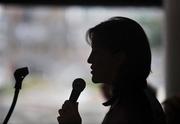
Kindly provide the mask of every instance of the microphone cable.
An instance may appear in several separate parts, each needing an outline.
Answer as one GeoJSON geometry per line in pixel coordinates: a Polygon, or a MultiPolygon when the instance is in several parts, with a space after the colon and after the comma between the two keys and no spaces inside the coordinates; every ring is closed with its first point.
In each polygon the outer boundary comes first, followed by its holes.
{"type": "Polygon", "coordinates": [[[15,89],[14,96],[11,106],[7,115],[3,123],[3,124],[7,124],[11,116],[11,114],[12,114],[16,104],[18,97],[19,92],[20,90],[19,89],[15,89]]]}

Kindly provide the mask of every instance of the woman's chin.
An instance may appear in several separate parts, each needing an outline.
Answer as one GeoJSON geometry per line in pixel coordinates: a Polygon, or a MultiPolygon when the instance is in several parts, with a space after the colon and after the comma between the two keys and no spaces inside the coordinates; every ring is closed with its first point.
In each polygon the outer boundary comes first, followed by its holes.
{"type": "Polygon", "coordinates": [[[92,82],[96,84],[99,83],[103,83],[106,82],[102,79],[98,78],[94,76],[92,76],[92,82]]]}
{"type": "Polygon", "coordinates": [[[98,79],[94,77],[92,77],[92,82],[95,83],[100,83],[98,79]]]}

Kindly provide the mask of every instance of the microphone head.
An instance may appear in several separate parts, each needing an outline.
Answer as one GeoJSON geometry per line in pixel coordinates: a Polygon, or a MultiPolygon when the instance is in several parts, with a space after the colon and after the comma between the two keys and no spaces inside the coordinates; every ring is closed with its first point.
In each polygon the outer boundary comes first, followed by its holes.
{"type": "Polygon", "coordinates": [[[26,75],[27,76],[29,73],[28,67],[25,67],[17,69],[14,73],[14,75],[16,82],[14,87],[17,89],[21,89],[22,85],[22,82],[26,75]]]}
{"type": "Polygon", "coordinates": [[[86,84],[84,80],[80,78],[78,78],[74,80],[72,85],[73,89],[74,90],[80,92],[82,92],[86,86],[86,84]]]}

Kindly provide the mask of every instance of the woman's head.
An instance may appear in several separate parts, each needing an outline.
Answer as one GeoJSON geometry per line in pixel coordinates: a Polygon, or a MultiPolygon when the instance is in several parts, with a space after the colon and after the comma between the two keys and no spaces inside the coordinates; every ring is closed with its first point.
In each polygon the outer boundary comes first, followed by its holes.
{"type": "MultiPolygon", "coordinates": [[[[113,17],[108,20],[103,22],[88,30],[86,38],[87,38],[87,42],[92,46],[92,54],[94,49],[94,51],[96,51],[100,50],[101,51],[100,56],[95,53],[93,53],[97,56],[96,58],[95,56],[93,60],[93,55],[90,55],[88,62],[93,65],[92,66],[93,71],[96,71],[95,67],[94,69],[95,64],[99,62],[100,63],[96,66],[101,66],[104,62],[106,67],[102,68],[100,76],[106,78],[106,76],[108,76],[108,72],[106,72],[106,75],[103,75],[102,71],[110,71],[105,69],[108,68],[113,67],[117,69],[111,69],[111,71],[115,71],[117,72],[119,77],[125,79],[130,78],[134,80],[145,80],[148,76],[150,72],[151,68],[151,53],[150,48],[147,37],[144,31],[140,25],[136,22],[135,21],[125,17],[113,17]],[[98,60],[98,57],[100,57],[101,60],[98,60]],[[106,55],[107,55],[109,56],[107,58],[106,55]],[[105,57],[103,58],[104,55],[105,57]],[[112,60],[107,60],[110,59],[112,60]]],[[[115,73],[113,78],[117,76],[115,73]]],[[[96,74],[92,75],[96,77],[96,74]]],[[[97,79],[96,83],[97,81],[98,83],[98,77],[97,79]]],[[[110,73],[109,73],[110,76],[112,74],[110,73]]]]}

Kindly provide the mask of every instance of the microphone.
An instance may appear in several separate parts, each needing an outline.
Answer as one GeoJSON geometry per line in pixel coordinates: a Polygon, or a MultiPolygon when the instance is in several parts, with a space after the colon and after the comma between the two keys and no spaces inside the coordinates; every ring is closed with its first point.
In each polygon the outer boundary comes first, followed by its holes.
{"type": "Polygon", "coordinates": [[[70,96],[69,99],[71,102],[76,102],[78,98],[80,95],[80,94],[84,89],[86,85],[85,81],[83,79],[79,78],[78,78],[74,80],[72,85],[72,89],[73,88],[70,96]]]}
{"type": "Polygon", "coordinates": [[[12,114],[16,104],[18,98],[19,92],[22,86],[22,82],[25,77],[29,74],[28,67],[25,67],[17,69],[14,73],[14,75],[16,82],[14,88],[15,88],[14,97],[10,108],[4,120],[3,124],[7,124],[12,114]]]}

